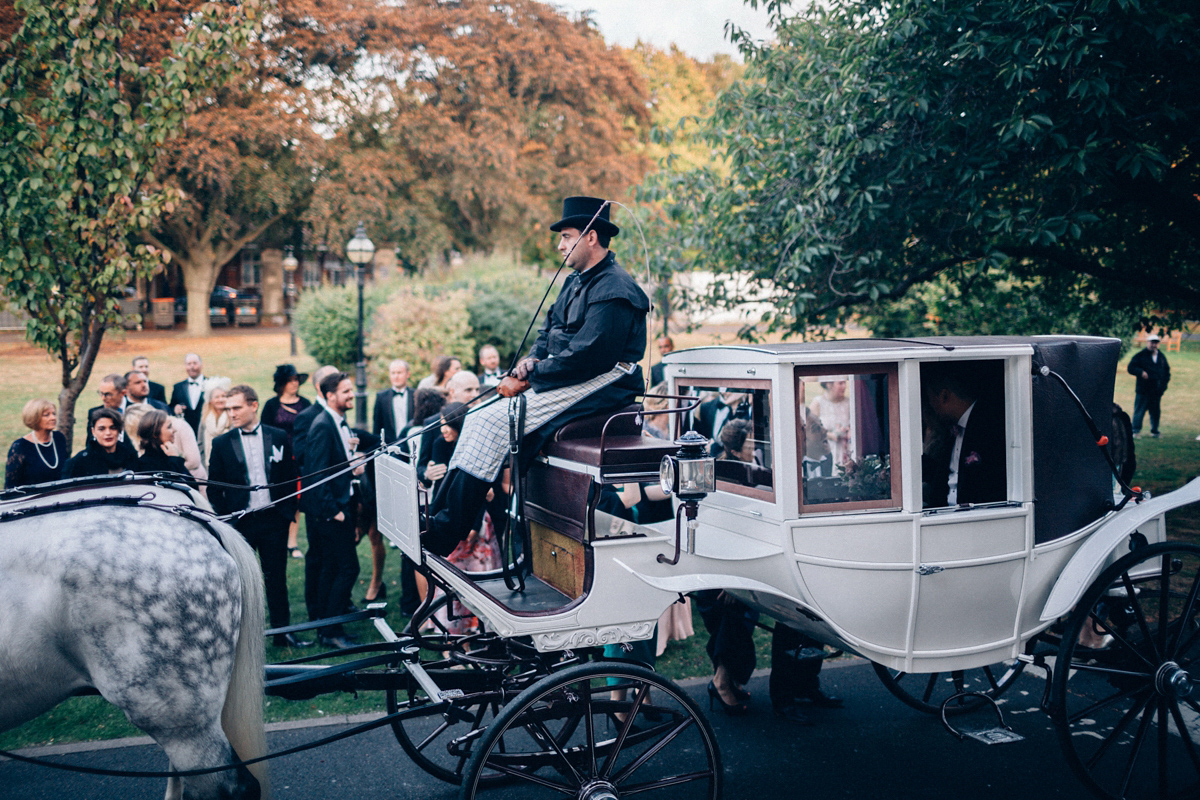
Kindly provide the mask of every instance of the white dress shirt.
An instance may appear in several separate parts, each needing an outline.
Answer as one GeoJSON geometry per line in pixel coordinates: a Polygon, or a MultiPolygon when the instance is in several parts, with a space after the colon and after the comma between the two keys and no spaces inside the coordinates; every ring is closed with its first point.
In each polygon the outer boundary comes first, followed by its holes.
{"type": "Polygon", "coordinates": [[[958,469],[965,432],[970,415],[975,405],[973,402],[959,419],[954,429],[955,435],[955,440],[951,453],[949,467],[948,488],[947,501],[948,505],[957,505],[958,469]]]}
{"type": "MultiPolygon", "coordinates": [[[[266,486],[268,482],[265,466],[265,449],[261,425],[257,425],[251,433],[240,431],[240,439],[246,461],[249,481],[251,486],[266,486]]],[[[269,489],[254,489],[250,492],[249,509],[253,511],[268,506],[271,502],[269,489]]]]}

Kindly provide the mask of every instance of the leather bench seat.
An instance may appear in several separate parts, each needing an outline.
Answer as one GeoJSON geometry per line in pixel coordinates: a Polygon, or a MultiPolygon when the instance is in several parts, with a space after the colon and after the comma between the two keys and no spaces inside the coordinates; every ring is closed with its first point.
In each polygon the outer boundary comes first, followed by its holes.
{"type": "Polygon", "coordinates": [[[657,476],[662,456],[676,453],[678,447],[671,442],[642,435],[640,420],[636,414],[642,407],[636,404],[615,412],[606,412],[570,422],[557,431],[554,437],[542,450],[545,455],[599,468],[602,477],[651,479],[657,476]]]}

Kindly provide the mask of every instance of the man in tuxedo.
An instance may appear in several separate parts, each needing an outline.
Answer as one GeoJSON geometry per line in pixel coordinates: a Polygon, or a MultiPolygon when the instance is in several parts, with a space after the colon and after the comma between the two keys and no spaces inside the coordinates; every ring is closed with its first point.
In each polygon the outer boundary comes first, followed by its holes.
{"type": "Polygon", "coordinates": [[[155,409],[170,413],[166,403],[156,399],[151,394],[149,382],[143,373],[137,370],[132,370],[123,375],[126,382],[126,396],[128,403],[144,403],[155,409]]]}
{"type": "MultiPolygon", "coordinates": [[[[308,432],[314,420],[326,410],[325,400],[320,388],[321,381],[329,375],[338,372],[337,367],[326,365],[316,369],[311,379],[315,390],[315,401],[294,418],[292,441],[293,451],[298,471],[301,475],[305,474],[304,456],[308,432]]],[[[316,594],[321,566],[319,546],[314,546],[312,535],[308,534],[308,549],[305,553],[305,601],[307,613],[310,620],[319,618],[321,614],[317,606],[316,594]]]]}
{"type": "MultiPolygon", "coordinates": [[[[315,591],[315,608],[322,619],[341,615],[350,604],[350,594],[359,573],[356,548],[354,479],[365,471],[363,464],[348,470],[357,444],[345,416],[354,404],[354,381],[347,373],[335,372],[321,380],[320,390],[325,400],[325,409],[313,420],[305,439],[304,476],[301,509],[305,512],[310,548],[319,551],[320,564],[315,591]]],[[[341,649],[353,644],[340,624],[321,628],[319,640],[325,646],[341,649]]]]}
{"type": "Polygon", "coordinates": [[[202,371],[202,360],[196,353],[190,353],[185,356],[185,369],[188,377],[184,380],[174,384],[169,404],[173,413],[183,417],[195,433],[199,433],[199,426],[203,412],[204,396],[203,390],[204,378],[202,371]]]}
{"type": "Polygon", "coordinates": [[[390,388],[379,391],[376,395],[373,412],[373,430],[381,437],[382,441],[389,444],[397,440],[400,432],[413,417],[415,410],[415,391],[409,388],[410,368],[408,363],[400,358],[390,362],[389,373],[390,388]]]}
{"type": "MultiPolygon", "coordinates": [[[[217,513],[222,515],[248,511],[231,523],[258,553],[262,565],[267,605],[272,627],[279,628],[291,624],[286,578],[288,528],[296,511],[296,498],[284,499],[295,491],[296,470],[286,431],[258,423],[258,397],[254,389],[245,385],[236,385],[227,392],[226,408],[232,427],[230,431],[213,440],[209,469],[209,499],[217,513]],[[251,490],[252,485],[272,487],[251,490]],[[237,488],[221,484],[235,484],[237,488]]],[[[274,637],[274,645],[282,647],[306,647],[313,643],[299,640],[292,634],[279,634],[274,637]]]]}
{"type": "Polygon", "coordinates": [[[140,372],[146,377],[149,388],[149,397],[162,403],[166,407],[166,399],[165,389],[163,385],[149,379],[150,369],[150,363],[148,357],[143,355],[135,357],[132,361],[132,366],[133,370],[140,372]]]}
{"type": "Polygon", "coordinates": [[[482,386],[487,387],[498,386],[503,377],[500,367],[500,356],[497,348],[490,344],[484,346],[479,350],[478,357],[481,368],[479,379],[482,386]]]}
{"type": "Polygon", "coordinates": [[[944,439],[944,446],[923,457],[923,469],[929,489],[929,506],[936,507],[1001,502],[1007,499],[1007,482],[1003,385],[995,387],[995,391],[986,391],[980,383],[982,376],[971,373],[971,365],[947,362],[925,364],[922,369],[922,390],[929,409],[940,423],[949,429],[944,439]]]}

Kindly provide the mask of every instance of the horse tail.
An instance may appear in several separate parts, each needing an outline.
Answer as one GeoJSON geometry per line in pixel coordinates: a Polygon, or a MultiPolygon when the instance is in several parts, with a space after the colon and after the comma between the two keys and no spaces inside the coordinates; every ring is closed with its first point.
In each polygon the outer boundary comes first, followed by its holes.
{"type": "MultiPolygon", "coordinates": [[[[264,590],[261,570],[253,550],[237,530],[226,524],[214,525],[224,547],[236,563],[241,585],[242,613],[233,671],[221,717],[223,730],[233,749],[237,759],[248,760],[267,754],[263,715],[263,685],[265,669],[264,608],[264,590]]],[[[267,762],[261,762],[248,768],[260,784],[263,799],[271,796],[267,762]]]]}

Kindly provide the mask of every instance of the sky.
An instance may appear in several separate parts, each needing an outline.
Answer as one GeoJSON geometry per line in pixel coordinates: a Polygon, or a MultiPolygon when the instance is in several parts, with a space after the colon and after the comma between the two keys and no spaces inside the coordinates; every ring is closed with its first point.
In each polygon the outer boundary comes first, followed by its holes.
{"type": "Polygon", "coordinates": [[[731,20],[740,27],[748,30],[755,39],[763,39],[769,35],[768,16],[761,2],[759,9],[753,10],[741,0],[548,0],[553,4],[568,12],[593,11],[592,17],[608,44],[632,47],[639,39],[665,50],[673,43],[692,57],[707,61],[717,52],[736,56],[736,50],[724,36],[725,23],[731,20]]]}

